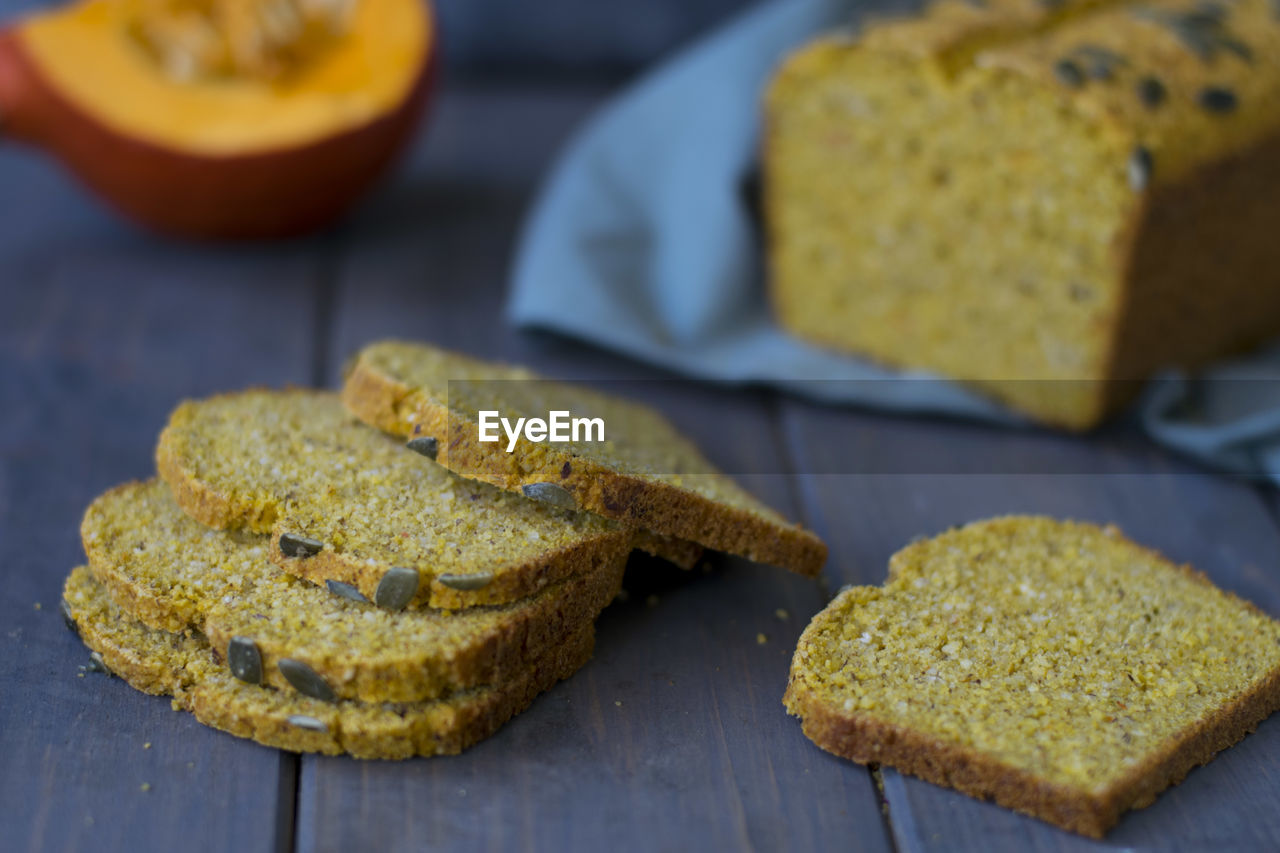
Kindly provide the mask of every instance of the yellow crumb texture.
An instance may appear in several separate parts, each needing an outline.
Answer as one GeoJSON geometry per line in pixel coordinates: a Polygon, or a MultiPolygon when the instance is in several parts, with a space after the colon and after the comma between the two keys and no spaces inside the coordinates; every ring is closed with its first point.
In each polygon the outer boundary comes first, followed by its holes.
{"type": "Polygon", "coordinates": [[[405,448],[403,442],[372,430],[346,413],[335,394],[321,391],[248,391],[182,404],[172,415],[157,449],[158,468],[184,510],[207,525],[263,533],[300,535],[323,543],[321,553],[305,558],[286,558],[274,542],[264,553],[285,570],[321,584],[330,579],[351,584],[372,601],[383,577],[393,566],[415,569],[422,578],[412,604],[451,607],[504,603],[523,598],[550,584],[585,572],[630,551],[632,534],[619,525],[588,513],[559,509],[477,482],[465,480],[405,448]],[[480,583],[467,587],[451,586],[446,576],[472,576],[480,583]]]}
{"type": "Polygon", "coordinates": [[[415,701],[435,697],[449,690],[511,678],[582,625],[591,622],[619,590],[626,552],[582,575],[548,586],[529,598],[511,604],[448,610],[420,608],[391,612],[343,597],[278,570],[267,558],[269,538],[246,531],[218,531],[195,522],[179,509],[164,483],[156,480],[119,486],[96,499],[86,512],[81,531],[91,571],[132,617],[162,631],[202,633],[219,653],[225,653],[232,636],[252,639],[262,657],[264,676],[278,688],[292,690],[275,664],[284,657],[310,665],[340,696],[365,700],[415,701]]]}
{"type": "Polygon", "coordinates": [[[589,623],[576,629],[564,642],[527,666],[520,674],[500,686],[482,686],[456,691],[436,700],[413,703],[367,703],[347,700],[329,702],[238,681],[214,658],[203,638],[154,630],[132,620],[114,604],[89,571],[82,567],[72,571],[64,586],[64,600],[84,642],[102,656],[110,670],[140,691],[172,695],[175,710],[191,711],[201,723],[274,747],[300,752],[349,753],[358,758],[391,758],[456,753],[493,733],[502,723],[525,708],[536,695],[581,667],[590,657],[595,632],[589,623]]]}
{"type": "Polygon", "coordinates": [[[1040,3],[1036,0],[940,1],[916,17],[875,22],[855,36],[825,36],[796,52],[780,68],[766,96],[765,203],[770,249],[772,302],[782,326],[799,337],[896,366],[934,370],[967,381],[1048,423],[1089,428],[1134,390],[1131,382],[1172,364],[1192,366],[1280,332],[1280,252],[1269,225],[1280,213],[1280,23],[1269,0],[1040,3]]]}
{"type": "MultiPolygon", "coordinates": [[[[865,760],[901,758],[913,771],[947,785],[949,778],[970,780],[958,786],[1054,820],[1053,809],[1026,803],[994,781],[976,781],[946,763],[950,760],[995,779],[1008,769],[1029,788],[1040,783],[1056,797],[1103,804],[1123,789],[1143,792],[1118,810],[1147,803],[1160,788],[1179,780],[1187,768],[1158,783],[1137,782],[1220,715],[1241,716],[1235,727],[1212,742],[1219,749],[1238,738],[1280,704],[1280,623],[1189,570],[1127,540],[1114,528],[1037,517],[1007,517],[976,523],[906,547],[892,558],[889,579],[882,588],[853,587],[840,594],[805,630],[794,658],[787,704],[825,748],[865,760]],[[937,755],[938,773],[921,769],[921,756],[894,752],[894,740],[937,755]]],[[[1070,827],[1096,835],[1099,823],[1086,821],[1070,827]]]]}

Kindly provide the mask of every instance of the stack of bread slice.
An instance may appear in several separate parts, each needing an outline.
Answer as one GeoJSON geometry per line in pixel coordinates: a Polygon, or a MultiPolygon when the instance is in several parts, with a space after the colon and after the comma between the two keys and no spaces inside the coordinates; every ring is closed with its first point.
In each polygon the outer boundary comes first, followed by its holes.
{"type": "Polygon", "coordinates": [[[655,412],[594,392],[415,344],[373,344],[358,356],[343,394],[313,390],[251,390],[180,404],[161,433],[156,453],[159,478],[118,486],[92,502],[81,525],[87,565],[71,572],[64,590],[64,614],[101,664],[144,692],[164,694],[208,725],[279,748],[381,759],[456,752],[486,737],[548,688],[584,665],[592,654],[595,618],[617,594],[630,551],[638,547],[689,568],[708,546],[815,575],[826,554],[821,541],[761,504],[710,465],[655,412]],[[475,442],[472,401],[510,413],[565,409],[604,417],[608,440],[599,444],[523,442],[509,454],[504,444],[475,442]]]}

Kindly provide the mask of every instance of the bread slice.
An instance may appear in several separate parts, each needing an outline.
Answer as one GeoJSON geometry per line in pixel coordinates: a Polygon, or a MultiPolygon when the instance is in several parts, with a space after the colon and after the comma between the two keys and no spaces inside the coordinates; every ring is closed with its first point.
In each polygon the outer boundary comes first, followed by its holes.
{"type": "Polygon", "coordinates": [[[531,597],[513,604],[446,611],[426,608],[391,612],[341,596],[281,572],[266,559],[268,537],[243,531],[224,532],[205,527],[181,512],[162,481],[123,484],[96,499],[87,510],[80,528],[91,571],[129,617],[161,631],[203,633],[214,650],[228,658],[231,642],[255,647],[263,682],[289,691],[294,683],[279,666],[282,659],[304,665],[338,697],[368,701],[414,702],[433,698],[459,688],[509,681],[593,619],[617,595],[625,565],[625,552],[575,578],[548,586],[531,597]]]}
{"type": "Polygon", "coordinates": [[[785,699],[787,710],[803,719],[804,733],[822,748],[861,763],[876,762],[1008,807],[1085,835],[1101,837],[1127,809],[1149,805],[1158,793],[1251,731],[1280,705],[1280,624],[1203,577],[1123,538],[1116,528],[1033,517],[1006,517],[975,523],[909,546],[893,556],[885,586],[848,588],[814,619],[800,638],[785,699]]]}
{"type": "Polygon", "coordinates": [[[579,386],[545,380],[524,369],[483,362],[420,343],[385,341],[367,345],[354,359],[345,381],[342,398],[348,409],[365,422],[425,446],[439,463],[461,475],[535,497],[551,497],[627,524],[812,576],[820,572],[827,548],[815,534],[785,520],[719,472],[665,418],[649,408],[579,386]],[[522,438],[510,453],[497,444],[480,441],[478,412],[497,409],[506,417],[546,417],[553,409],[604,420],[605,442],[533,442],[522,438]]]}
{"type": "Polygon", "coordinates": [[[510,680],[499,685],[470,688],[433,701],[413,703],[328,702],[244,683],[233,678],[200,636],[162,632],[133,621],[118,608],[85,567],[71,572],[64,587],[64,614],[85,643],[111,671],[142,692],[172,695],[174,708],[191,711],[201,723],[273,747],[299,752],[348,753],[359,758],[399,759],[416,755],[455,754],[494,733],[504,722],[527,707],[537,695],[576,671],[590,659],[594,635],[591,623],[581,627],[510,680]]]}
{"type": "Polygon", "coordinates": [[[523,499],[481,483],[465,481],[349,416],[334,393],[308,390],[272,391],[254,390],[183,403],[174,411],[158,442],[157,465],[179,504],[189,515],[210,526],[272,534],[268,557],[286,571],[321,585],[333,580],[356,587],[366,598],[388,607],[421,606],[453,608],[506,603],[532,595],[543,587],[612,563],[629,551],[635,534],[612,521],[523,499]]]}

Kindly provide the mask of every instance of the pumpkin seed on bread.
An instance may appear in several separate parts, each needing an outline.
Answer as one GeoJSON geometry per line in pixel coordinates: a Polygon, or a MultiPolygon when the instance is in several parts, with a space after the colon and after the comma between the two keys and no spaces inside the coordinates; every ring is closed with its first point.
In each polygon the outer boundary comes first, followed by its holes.
{"type": "Polygon", "coordinates": [[[182,403],[172,414],[157,445],[157,468],[183,510],[207,526],[272,534],[268,557],[287,572],[322,585],[331,580],[354,588],[365,598],[393,609],[404,606],[459,607],[508,603],[611,562],[629,550],[635,534],[613,521],[516,497],[486,484],[468,481],[404,448],[403,443],[364,426],[345,411],[334,393],[299,389],[284,391],[254,390],[182,403]]]}
{"type": "Polygon", "coordinates": [[[216,659],[207,643],[199,637],[155,630],[132,620],[115,604],[84,566],[71,572],[64,587],[63,610],[69,623],[109,670],[143,693],[172,695],[174,708],[190,711],[201,723],[273,747],[299,752],[348,753],[358,758],[400,759],[416,755],[455,754],[494,733],[504,722],[527,707],[537,695],[573,673],[590,659],[594,635],[589,622],[501,685],[472,687],[431,701],[412,703],[329,702],[238,681],[216,659]]]}
{"type": "Polygon", "coordinates": [[[618,592],[625,563],[625,552],[577,577],[548,586],[529,598],[512,604],[447,611],[425,608],[393,613],[337,594],[281,572],[267,560],[268,536],[242,531],[220,531],[203,526],[182,512],[162,481],[123,484],[96,499],[87,510],[80,530],[92,573],[129,617],[157,630],[204,634],[209,644],[234,666],[242,654],[256,681],[313,695],[373,701],[414,702],[433,698],[456,689],[516,679],[527,666],[594,619],[618,592]]]}
{"type": "Polygon", "coordinates": [[[1191,571],[1125,539],[1116,528],[1017,516],[978,522],[911,545],[894,555],[884,587],[849,587],[809,623],[795,652],[785,704],[817,746],[860,763],[875,762],[998,803],[1079,833],[1100,838],[1126,810],[1151,804],[1158,793],[1238,740],[1280,706],[1280,623],[1191,571]]]}
{"type": "Polygon", "coordinates": [[[351,363],[343,390],[343,402],[360,420],[404,438],[456,473],[543,501],[582,508],[625,524],[809,575],[818,574],[826,558],[826,547],[816,535],[782,518],[717,470],[665,418],[649,408],[575,385],[548,381],[527,370],[484,362],[419,343],[384,341],[367,345],[351,363]],[[497,444],[479,441],[479,410],[497,410],[505,417],[546,417],[551,410],[571,411],[573,416],[603,418],[606,441],[542,442],[520,440],[510,454],[497,444]]]}

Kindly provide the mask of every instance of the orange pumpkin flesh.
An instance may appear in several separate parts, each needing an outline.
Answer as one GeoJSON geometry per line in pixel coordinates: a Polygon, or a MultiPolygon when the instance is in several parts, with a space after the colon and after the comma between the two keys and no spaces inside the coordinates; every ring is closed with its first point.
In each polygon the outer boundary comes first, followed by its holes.
{"type": "Polygon", "coordinates": [[[92,0],[35,18],[0,33],[0,134],[32,143],[54,154],[88,185],[130,217],[163,232],[198,238],[268,238],[302,233],[324,225],[343,212],[388,166],[415,128],[431,86],[436,51],[431,17],[421,0],[361,0],[354,27],[331,54],[285,81],[172,81],[113,23],[108,0],[92,0]]]}

